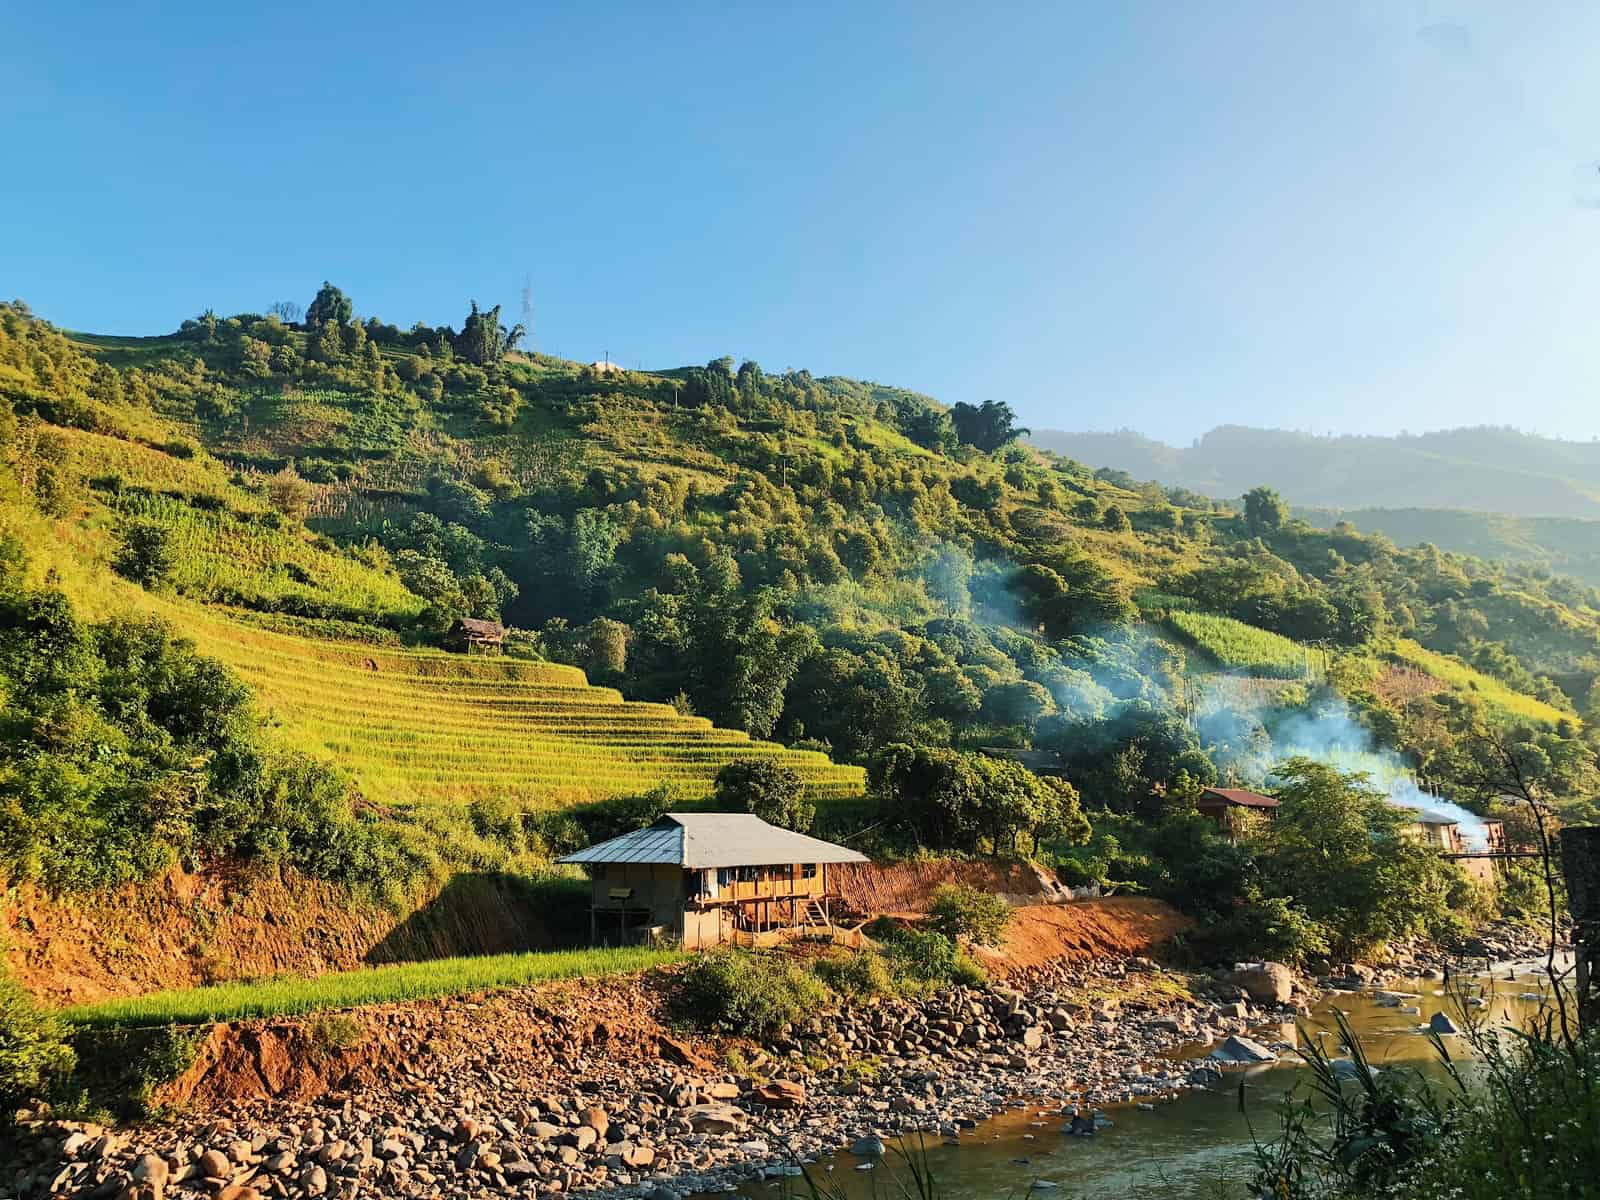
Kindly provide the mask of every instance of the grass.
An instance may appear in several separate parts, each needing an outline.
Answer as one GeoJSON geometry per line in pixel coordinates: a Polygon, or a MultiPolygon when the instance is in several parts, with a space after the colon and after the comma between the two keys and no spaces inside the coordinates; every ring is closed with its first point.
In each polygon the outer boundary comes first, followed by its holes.
{"type": "Polygon", "coordinates": [[[1430,651],[1410,639],[1397,639],[1390,649],[1390,657],[1414,667],[1457,690],[1464,690],[1476,693],[1490,709],[1498,711],[1501,715],[1550,726],[1564,720],[1578,723],[1576,717],[1542,701],[1514,690],[1504,683],[1456,659],[1430,651]]]}
{"type": "Polygon", "coordinates": [[[641,970],[680,960],[682,951],[627,947],[451,958],[325,974],[314,978],[281,977],[262,981],[229,983],[185,990],[160,992],[69,1008],[61,1014],[72,1025],[88,1029],[200,1024],[257,1017],[289,1016],[373,1004],[429,998],[573,979],[589,979],[641,970]]]}
{"type": "Polygon", "coordinates": [[[1244,671],[1256,676],[1284,679],[1307,679],[1317,673],[1313,663],[1313,652],[1303,645],[1281,635],[1257,628],[1229,617],[1181,610],[1167,612],[1165,623],[1184,641],[1200,650],[1224,669],[1244,671]]]}

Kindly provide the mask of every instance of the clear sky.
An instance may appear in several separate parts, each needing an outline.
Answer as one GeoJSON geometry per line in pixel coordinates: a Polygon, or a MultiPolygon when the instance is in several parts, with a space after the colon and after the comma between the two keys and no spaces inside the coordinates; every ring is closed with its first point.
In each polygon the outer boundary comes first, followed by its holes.
{"type": "Polygon", "coordinates": [[[1130,428],[1182,442],[1223,421],[1363,433],[1497,422],[1585,440],[1600,432],[1600,7],[1586,3],[1034,3],[574,4],[560,7],[291,3],[262,5],[16,4],[0,7],[0,290],[66,327],[129,333],[165,332],[201,310],[259,311],[278,298],[307,302],[324,276],[344,287],[364,316],[458,324],[470,298],[518,313],[524,275],[532,275],[539,349],[651,367],[733,356],[914,386],[947,401],[1005,398],[1035,427],[1130,428]]]}

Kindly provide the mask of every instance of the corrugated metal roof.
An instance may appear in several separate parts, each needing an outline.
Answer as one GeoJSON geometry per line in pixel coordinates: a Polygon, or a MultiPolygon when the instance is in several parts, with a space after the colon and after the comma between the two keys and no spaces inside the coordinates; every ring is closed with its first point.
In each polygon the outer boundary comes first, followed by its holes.
{"type": "Polygon", "coordinates": [[[560,859],[561,863],[588,865],[607,863],[663,864],[695,869],[783,864],[865,862],[866,856],[847,848],[768,824],[751,813],[668,813],[650,827],[613,838],[560,859]]]}

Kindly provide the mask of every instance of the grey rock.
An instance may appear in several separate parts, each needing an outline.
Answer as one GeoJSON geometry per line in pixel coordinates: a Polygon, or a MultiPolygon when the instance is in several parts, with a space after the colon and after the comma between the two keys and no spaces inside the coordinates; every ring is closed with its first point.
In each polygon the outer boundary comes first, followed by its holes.
{"type": "Polygon", "coordinates": [[[1231,1036],[1207,1056],[1212,1060],[1229,1063],[1266,1063],[1276,1061],[1277,1056],[1259,1043],[1245,1037],[1231,1036]]]}

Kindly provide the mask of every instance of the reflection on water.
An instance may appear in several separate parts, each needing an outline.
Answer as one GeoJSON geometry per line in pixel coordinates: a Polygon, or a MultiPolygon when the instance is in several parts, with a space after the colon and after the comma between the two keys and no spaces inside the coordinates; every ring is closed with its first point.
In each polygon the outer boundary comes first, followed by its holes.
{"type": "MultiPolygon", "coordinates": [[[[1003,1197],[1062,1200],[1079,1197],[1134,1197],[1160,1200],[1241,1194],[1237,1186],[1221,1191],[1229,1178],[1248,1168],[1253,1132],[1265,1142],[1276,1136],[1278,1101],[1295,1080],[1296,1064],[1286,1061],[1241,1072],[1230,1068],[1224,1084],[1213,1091],[1190,1091],[1148,1110],[1132,1107],[1107,1110],[1112,1124],[1093,1137],[1063,1137],[1060,1108],[1034,1106],[985,1123],[953,1145],[929,1136],[921,1150],[938,1181],[941,1200],[993,1200],[1003,1197]]],[[[1402,1002],[1420,1008],[1419,1015],[1379,1005],[1371,994],[1332,995],[1302,1023],[1308,1034],[1323,1038],[1331,1056],[1337,1056],[1332,1008],[1344,1010],[1374,1066],[1441,1075],[1430,1040],[1421,1031],[1435,1012],[1447,1011],[1460,1023],[1462,1014],[1438,981],[1415,980],[1388,986],[1417,995],[1402,1002]]],[[[1473,1014],[1494,1024],[1524,1024],[1539,1007],[1542,975],[1533,964],[1520,964],[1466,981],[1488,1001],[1473,1014]]],[[[899,1196],[906,1172],[892,1160],[870,1171],[858,1170],[863,1160],[845,1154],[809,1168],[854,1199],[899,1196]]],[[[1264,1026],[1260,1040],[1295,1043],[1296,1025],[1264,1026]]],[[[1467,1053],[1463,1038],[1445,1038],[1453,1052],[1467,1053]]],[[[753,1194],[776,1195],[780,1189],[770,1185],[750,1189],[753,1194]]],[[[783,1190],[795,1195],[796,1179],[783,1190]]]]}

